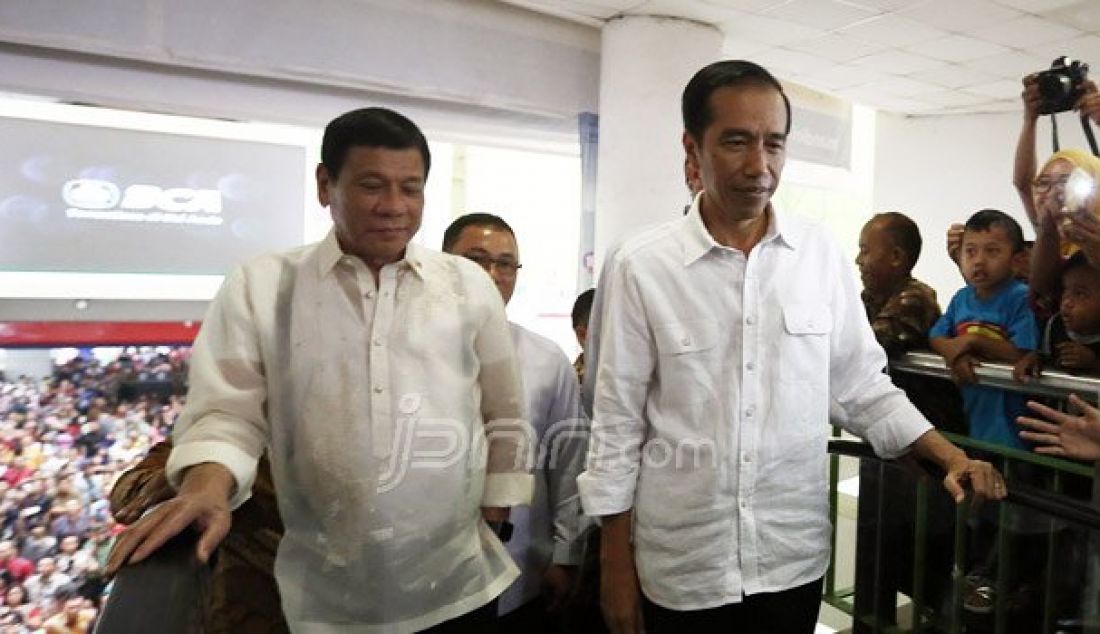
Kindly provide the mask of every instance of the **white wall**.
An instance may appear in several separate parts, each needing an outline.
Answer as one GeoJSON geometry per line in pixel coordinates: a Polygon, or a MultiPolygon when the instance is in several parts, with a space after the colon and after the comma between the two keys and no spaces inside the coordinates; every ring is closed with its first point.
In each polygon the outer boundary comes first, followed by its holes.
{"type": "MultiPolygon", "coordinates": [[[[1014,154],[1022,113],[909,118],[880,113],[878,118],[873,206],[875,212],[898,211],[913,217],[921,229],[924,247],[913,275],[933,286],[943,307],[964,283],[955,266],[945,254],[945,232],[951,222],[964,222],[975,210],[988,207],[1002,210],[1021,222],[1026,239],[1034,236],[1011,181],[1014,154]]],[[[1063,147],[1088,147],[1076,117],[1063,113],[1059,118],[1059,132],[1063,147]]],[[[1051,152],[1050,128],[1045,118],[1039,125],[1037,152],[1040,165],[1051,152]]]]}

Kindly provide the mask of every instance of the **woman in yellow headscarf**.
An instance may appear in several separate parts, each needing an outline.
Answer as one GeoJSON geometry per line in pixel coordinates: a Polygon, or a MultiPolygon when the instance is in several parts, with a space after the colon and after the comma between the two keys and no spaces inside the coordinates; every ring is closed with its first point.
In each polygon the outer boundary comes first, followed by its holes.
{"type": "Polygon", "coordinates": [[[1100,267],[1100,159],[1080,149],[1070,149],[1057,152],[1048,159],[1031,183],[1031,197],[1028,214],[1035,221],[1036,239],[1031,258],[1030,286],[1035,296],[1041,300],[1056,301],[1063,260],[1081,250],[1094,266],[1100,267]]]}
{"type": "MultiPolygon", "coordinates": [[[[1070,149],[1057,152],[1048,159],[1033,182],[1032,190],[1037,219],[1041,223],[1048,217],[1058,229],[1061,256],[1068,257],[1085,247],[1092,247],[1092,243],[1097,243],[1096,255],[1100,255],[1100,198],[1097,191],[1100,181],[1100,159],[1080,149],[1070,149]]],[[[1086,248],[1086,255],[1092,255],[1088,252],[1094,249],[1086,248]]]]}

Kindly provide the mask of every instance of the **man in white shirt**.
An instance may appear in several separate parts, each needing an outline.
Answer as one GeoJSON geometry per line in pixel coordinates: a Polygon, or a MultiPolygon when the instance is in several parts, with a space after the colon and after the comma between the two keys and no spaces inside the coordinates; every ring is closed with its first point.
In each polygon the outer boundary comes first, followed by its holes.
{"type": "MultiPolygon", "coordinates": [[[[581,410],[578,382],[573,369],[561,348],[551,340],[510,322],[512,337],[523,378],[529,421],[540,440],[531,507],[513,509],[510,519],[515,529],[506,547],[521,569],[522,575],[499,599],[500,632],[556,632],[582,555],[579,534],[581,514],[576,478],[584,467],[588,429],[581,410]]],[[[487,271],[507,305],[512,298],[521,266],[517,241],[511,227],[501,218],[492,214],[476,213],[458,217],[444,232],[443,250],[475,262],[487,271]]]]}
{"type": "Polygon", "coordinates": [[[319,201],[330,208],[335,227],[321,243],[254,259],[231,273],[211,306],[193,350],[187,406],[176,425],[166,474],[179,493],[134,524],[119,541],[107,570],[112,572],[125,562],[138,562],[190,524],[202,530],[196,553],[203,562],[227,532],[231,510],[248,498],[260,454],[267,450],[285,531],[274,567],[285,615],[291,631],[327,634],[479,631],[493,619],[493,601],[520,573],[487,523],[506,521],[509,508],[530,500],[530,428],[523,420],[522,387],[501,297],[480,268],[468,260],[431,251],[409,242],[420,225],[430,158],[427,142],[415,124],[396,112],[377,107],[348,112],[328,124],[316,173],[319,201]]]}
{"type": "Polygon", "coordinates": [[[690,167],[697,170],[703,188],[686,216],[625,241],[609,257],[599,283],[590,330],[588,376],[595,379],[594,414],[587,469],[578,482],[586,514],[602,517],[602,603],[612,632],[641,632],[643,615],[647,632],[713,631],[811,633],[814,629],[830,544],[826,476],[830,407],[842,412],[849,430],[869,440],[882,456],[893,457],[911,450],[946,469],[945,486],[958,501],[967,482],[979,495],[1003,497],[1003,481],[989,464],[970,460],[935,431],[881,371],[887,362],[867,323],[851,264],[822,228],[778,211],[769,203],[783,168],[791,109],[779,83],[762,67],[743,61],[722,61],[703,68],[683,92],[684,144],[690,167]]]}

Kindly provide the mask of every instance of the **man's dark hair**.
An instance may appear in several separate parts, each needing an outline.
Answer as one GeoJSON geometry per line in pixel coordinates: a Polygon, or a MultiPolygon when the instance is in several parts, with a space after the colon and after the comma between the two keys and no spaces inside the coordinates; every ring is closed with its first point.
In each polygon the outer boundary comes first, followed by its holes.
{"type": "Polygon", "coordinates": [[[988,231],[995,226],[1002,227],[1009,239],[1014,253],[1018,253],[1024,250],[1024,240],[1022,230],[1018,222],[1010,216],[1001,211],[993,209],[982,209],[971,216],[965,223],[964,232],[971,231],[988,231]]]}
{"type": "Polygon", "coordinates": [[[922,247],[922,240],[918,226],[911,218],[899,212],[885,212],[877,214],[874,218],[883,220],[882,228],[894,243],[907,257],[907,267],[910,271],[919,259],[922,247]]]}
{"type": "Polygon", "coordinates": [[[444,252],[450,252],[464,230],[468,227],[490,227],[505,231],[515,237],[515,233],[507,222],[498,216],[486,213],[470,213],[455,219],[447,228],[444,233],[442,248],[444,252]]]}
{"type": "Polygon", "coordinates": [[[572,325],[574,329],[580,326],[587,326],[594,298],[595,289],[589,289],[579,294],[575,301],[571,313],[572,325]]]}
{"type": "Polygon", "coordinates": [[[398,150],[415,149],[420,152],[424,165],[424,175],[426,179],[431,163],[430,152],[426,139],[417,125],[401,114],[385,108],[371,107],[350,111],[334,119],[326,126],[322,141],[321,158],[330,178],[337,179],[344,164],[348,152],[352,147],[361,146],[398,150]]]}
{"type": "Polygon", "coordinates": [[[743,60],[723,60],[711,64],[698,71],[688,83],[684,90],[681,103],[684,128],[697,141],[701,141],[705,131],[714,118],[710,106],[710,97],[718,88],[747,86],[768,87],[773,88],[779,92],[783,100],[787,117],[785,134],[789,134],[791,126],[791,107],[790,102],[778,80],[765,69],[757,64],[743,60]]]}

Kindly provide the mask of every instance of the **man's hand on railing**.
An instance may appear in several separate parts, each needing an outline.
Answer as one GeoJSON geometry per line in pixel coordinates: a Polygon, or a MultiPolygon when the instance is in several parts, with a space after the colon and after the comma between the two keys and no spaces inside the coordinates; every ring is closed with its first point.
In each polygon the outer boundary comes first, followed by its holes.
{"type": "Polygon", "coordinates": [[[191,526],[195,526],[201,533],[196,550],[198,561],[206,563],[216,547],[224,539],[230,527],[231,519],[228,501],[235,485],[232,474],[222,465],[214,463],[203,463],[190,468],[186,473],[178,495],[162,504],[133,524],[122,534],[110,553],[105,571],[108,576],[113,576],[123,565],[141,562],[172,538],[191,526]]]}
{"type": "Polygon", "coordinates": [[[957,504],[965,500],[968,487],[977,498],[997,500],[1003,499],[1008,494],[1002,475],[988,462],[970,459],[965,452],[954,445],[936,430],[931,429],[919,437],[912,446],[917,456],[932,461],[945,471],[943,485],[957,504]]]}
{"type": "Polygon", "coordinates": [[[1029,401],[1028,407],[1046,420],[1030,417],[1022,416],[1017,419],[1018,424],[1026,429],[1020,432],[1021,438],[1036,444],[1035,452],[1044,454],[1090,461],[1100,460],[1100,410],[1090,405],[1075,395],[1070,395],[1069,400],[1070,404],[1083,413],[1076,415],[1060,412],[1037,402],[1029,401]]]}

